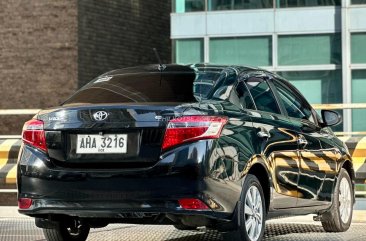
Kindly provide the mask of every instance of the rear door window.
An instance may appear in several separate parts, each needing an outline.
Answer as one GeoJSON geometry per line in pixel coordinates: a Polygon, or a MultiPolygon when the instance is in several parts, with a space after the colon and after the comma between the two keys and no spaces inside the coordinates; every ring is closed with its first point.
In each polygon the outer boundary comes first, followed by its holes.
{"type": "Polygon", "coordinates": [[[253,98],[255,104],[258,110],[263,111],[269,112],[277,114],[281,114],[281,112],[278,106],[277,102],[271,89],[268,83],[264,80],[260,78],[254,77],[250,77],[246,82],[248,88],[253,98]]]}
{"type": "Polygon", "coordinates": [[[251,109],[256,109],[255,105],[249,92],[243,81],[240,81],[237,86],[235,90],[239,100],[239,103],[242,108],[251,109]]]}

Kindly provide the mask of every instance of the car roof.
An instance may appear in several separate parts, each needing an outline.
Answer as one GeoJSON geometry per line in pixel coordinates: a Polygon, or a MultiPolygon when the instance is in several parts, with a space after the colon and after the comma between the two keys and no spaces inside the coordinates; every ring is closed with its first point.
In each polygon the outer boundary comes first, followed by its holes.
{"type": "MultiPolygon", "coordinates": [[[[206,70],[207,71],[211,70],[216,71],[222,71],[226,69],[235,69],[238,73],[256,71],[261,71],[272,74],[271,72],[255,67],[246,66],[232,65],[219,65],[199,63],[197,64],[182,65],[178,64],[170,64],[164,65],[162,73],[167,73],[165,72],[174,73],[192,73],[192,71],[206,70]]],[[[160,64],[151,64],[149,65],[145,65],[120,69],[113,70],[104,74],[105,75],[113,75],[134,74],[138,74],[155,73],[160,72],[159,68],[160,64]]]]}

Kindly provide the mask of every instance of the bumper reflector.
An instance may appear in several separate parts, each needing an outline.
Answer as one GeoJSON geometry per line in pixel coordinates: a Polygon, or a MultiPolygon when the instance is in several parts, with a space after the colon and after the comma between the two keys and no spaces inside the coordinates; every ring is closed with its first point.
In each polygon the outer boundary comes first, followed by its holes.
{"type": "Polygon", "coordinates": [[[180,205],[183,209],[190,210],[206,210],[210,208],[204,203],[201,200],[197,199],[190,198],[186,198],[184,199],[179,199],[178,201],[180,205]]]}
{"type": "Polygon", "coordinates": [[[31,200],[33,199],[27,198],[20,198],[18,201],[18,205],[19,209],[29,209],[31,206],[33,201],[31,200]]]}

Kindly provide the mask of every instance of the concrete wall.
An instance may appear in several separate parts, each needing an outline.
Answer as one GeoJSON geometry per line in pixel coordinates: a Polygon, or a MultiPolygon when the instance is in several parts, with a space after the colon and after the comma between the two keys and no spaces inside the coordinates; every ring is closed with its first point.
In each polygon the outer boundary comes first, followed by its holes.
{"type": "MultiPolygon", "coordinates": [[[[43,108],[49,106],[57,105],[77,88],[77,5],[75,1],[69,0],[36,0],[32,1],[10,0],[0,0],[0,94],[1,98],[0,109],[13,108],[43,108]]],[[[0,134],[19,134],[23,120],[31,117],[0,116],[0,134]]]]}
{"type": "Polygon", "coordinates": [[[170,21],[171,1],[121,0],[78,0],[78,7],[79,11],[78,18],[79,25],[78,32],[78,37],[79,41],[78,50],[78,66],[79,86],[81,86],[104,72],[118,68],[153,63],[158,63],[152,49],[154,47],[158,49],[161,59],[166,63],[171,61],[170,21]]]}

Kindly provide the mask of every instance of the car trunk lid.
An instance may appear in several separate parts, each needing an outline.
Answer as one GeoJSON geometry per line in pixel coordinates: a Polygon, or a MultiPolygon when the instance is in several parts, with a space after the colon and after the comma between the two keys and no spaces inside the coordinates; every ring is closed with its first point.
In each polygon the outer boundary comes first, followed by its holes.
{"type": "Polygon", "coordinates": [[[183,109],[179,107],[179,103],[144,103],[143,105],[135,104],[89,105],[80,105],[56,108],[43,111],[38,114],[37,119],[42,120],[44,124],[48,153],[52,161],[56,164],[62,166],[96,168],[129,167],[133,168],[150,166],[158,161],[161,150],[162,141],[167,123],[170,119],[183,115],[183,109]],[[108,114],[104,121],[96,118],[100,112],[108,114]]]}

